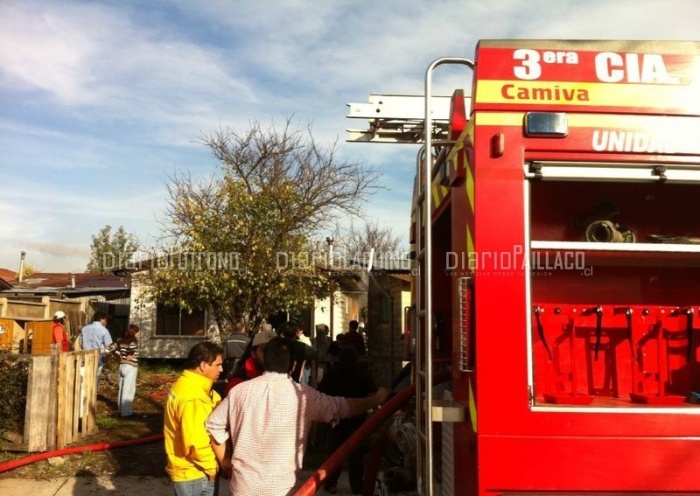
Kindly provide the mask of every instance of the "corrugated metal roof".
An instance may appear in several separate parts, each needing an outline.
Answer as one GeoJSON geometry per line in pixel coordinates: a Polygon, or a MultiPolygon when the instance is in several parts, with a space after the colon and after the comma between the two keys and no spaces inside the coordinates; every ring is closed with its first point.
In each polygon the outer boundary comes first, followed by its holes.
{"type": "Polygon", "coordinates": [[[358,274],[348,273],[344,274],[336,274],[332,275],[332,279],[334,279],[338,284],[341,290],[347,292],[365,292],[369,289],[367,285],[358,274]]]}
{"type": "MultiPolygon", "coordinates": [[[[371,270],[376,271],[381,271],[390,274],[410,273],[411,269],[411,260],[409,259],[400,258],[386,259],[376,259],[372,261],[371,270]]],[[[362,261],[357,264],[366,270],[370,268],[367,261],[362,261]]]]}
{"type": "Polygon", "coordinates": [[[8,269],[0,268],[0,277],[4,282],[8,282],[16,278],[17,276],[17,272],[8,269]]]}
{"type": "Polygon", "coordinates": [[[117,289],[130,287],[130,279],[127,277],[121,277],[111,274],[85,273],[34,273],[23,278],[21,284],[17,278],[9,282],[16,289],[60,288],[80,289],[93,288],[104,288],[117,289]]]}
{"type": "Polygon", "coordinates": [[[84,273],[73,274],[69,273],[35,273],[23,278],[21,284],[16,277],[5,287],[0,284],[0,293],[4,294],[27,295],[61,295],[65,297],[100,295],[108,299],[113,298],[127,298],[130,293],[130,277],[121,277],[110,274],[84,273]]]}

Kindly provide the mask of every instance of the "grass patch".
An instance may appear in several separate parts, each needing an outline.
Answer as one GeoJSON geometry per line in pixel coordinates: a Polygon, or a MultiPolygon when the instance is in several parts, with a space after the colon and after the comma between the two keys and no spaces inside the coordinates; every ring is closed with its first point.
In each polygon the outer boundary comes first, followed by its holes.
{"type": "Polygon", "coordinates": [[[0,463],[2,463],[16,459],[25,456],[27,456],[23,453],[19,454],[15,452],[1,451],[0,452],[0,463]]]}
{"type": "Polygon", "coordinates": [[[120,421],[118,418],[107,416],[98,415],[95,421],[98,427],[105,429],[112,429],[117,427],[120,425],[120,421]]]}
{"type": "Polygon", "coordinates": [[[140,360],[139,363],[140,371],[147,374],[153,374],[175,376],[179,376],[183,369],[184,360],[140,360]]]}

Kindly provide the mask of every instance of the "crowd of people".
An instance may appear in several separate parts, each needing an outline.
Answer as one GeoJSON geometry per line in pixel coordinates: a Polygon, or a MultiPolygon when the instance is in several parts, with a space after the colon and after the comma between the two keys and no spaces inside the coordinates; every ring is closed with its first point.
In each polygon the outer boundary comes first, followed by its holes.
{"type": "MultiPolygon", "coordinates": [[[[208,496],[216,494],[217,475],[229,481],[231,494],[291,495],[300,482],[297,478],[303,459],[313,422],[326,422],[332,425],[328,449],[333,451],[362,424],[368,411],[376,408],[386,401],[389,391],[375,386],[365,367],[359,365],[359,341],[346,338],[358,329],[354,323],[338,344],[338,361],[325,373],[317,388],[311,387],[305,378],[307,363],[317,357],[318,349],[300,339],[301,323],[290,319],[277,333],[267,323],[250,339],[244,352],[229,347],[227,338],[222,348],[210,342],[197,343],[190,351],[184,371],[170,391],[166,405],[164,434],[168,465],[166,470],[173,484],[176,496],[208,496]],[[213,386],[230,358],[237,363],[226,377],[227,383],[221,397],[213,386]]],[[[361,453],[357,450],[350,458],[350,484],[353,494],[361,494],[364,470],[361,453]]],[[[330,493],[337,493],[338,472],[328,477],[324,490],[330,493]]]]}
{"type": "MultiPolygon", "coordinates": [[[[329,456],[364,422],[368,411],[378,407],[389,397],[387,388],[377,388],[367,370],[359,360],[367,351],[358,321],[351,321],[347,332],[339,335],[335,341],[328,339],[327,326],[319,332],[318,341],[312,344],[298,320],[289,320],[277,331],[267,322],[251,335],[242,324],[236,326],[221,346],[209,341],[199,342],[190,349],[181,374],[169,391],[164,411],[164,445],[167,458],[166,472],[172,483],[176,496],[212,496],[217,494],[219,478],[228,479],[231,494],[284,495],[294,493],[313,421],[331,424],[328,446],[329,456]],[[316,387],[311,386],[311,362],[319,357],[319,351],[332,358],[316,387]],[[217,391],[215,384],[223,377],[226,387],[217,391]]],[[[132,417],[138,371],[140,328],[132,323],[121,338],[114,342],[106,326],[107,315],[96,311],[91,322],[80,330],[74,346],[83,350],[99,349],[97,380],[98,387],[107,356],[112,352],[119,356],[119,388],[117,402],[120,416],[132,417]]],[[[69,351],[70,343],[65,326],[68,316],[58,310],[53,318],[52,343],[57,351],[69,351]]],[[[359,495],[362,490],[364,467],[360,449],[349,457],[349,479],[352,492],[359,495]]],[[[327,477],[324,488],[330,494],[337,492],[339,470],[327,477]]]]}

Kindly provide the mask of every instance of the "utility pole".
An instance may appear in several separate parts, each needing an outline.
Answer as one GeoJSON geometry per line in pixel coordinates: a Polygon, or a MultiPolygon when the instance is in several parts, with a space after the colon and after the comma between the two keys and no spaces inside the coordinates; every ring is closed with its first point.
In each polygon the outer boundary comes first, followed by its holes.
{"type": "MultiPolygon", "coordinates": [[[[329,302],[330,322],[329,324],[331,341],[335,339],[335,334],[333,329],[334,321],[334,288],[331,280],[330,284],[329,297],[329,302]]],[[[334,237],[327,237],[326,241],[328,245],[328,259],[330,268],[332,273],[333,263],[333,249],[334,237]]]]}

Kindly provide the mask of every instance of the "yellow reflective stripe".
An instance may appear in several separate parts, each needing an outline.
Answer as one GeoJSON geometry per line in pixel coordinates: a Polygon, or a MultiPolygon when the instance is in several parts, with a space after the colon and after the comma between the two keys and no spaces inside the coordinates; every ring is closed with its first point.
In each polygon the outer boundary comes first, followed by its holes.
{"type": "Polygon", "coordinates": [[[642,101],[645,108],[680,108],[685,113],[694,113],[700,110],[700,99],[697,87],[675,85],[617,84],[586,82],[528,81],[496,80],[482,80],[477,83],[475,103],[480,103],[588,106],[631,107],[638,108],[642,101]]]}
{"type": "Polygon", "coordinates": [[[467,254],[468,256],[473,253],[475,252],[473,237],[471,232],[471,228],[469,223],[467,223],[466,226],[466,238],[467,254]]]}
{"type": "Polygon", "coordinates": [[[502,112],[497,113],[477,113],[471,121],[476,121],[476,126],[522,126],[523,124],[524,112],[502,112]]]}
{"type": "Polygon", "coordinates": [[[477,417],[475,401],[472,386],[472,379],[470,376],[469,383],[469,391],[468,389],[469,397],[469,412],[472,429],[477,433],[477,417]]]}
{"type": "Polygon", "coordinates": [[[446,199],[449,188],[441,185],[438,177],[433,179],[431,191],[433,198],[433,204],[434,208],[439,207],[442,202],[446,199]]]}
{"type": "Polygon", "coordinates": [[[466,172],[465,187],[468,201],[472,212],[474,212],[474,179],[471,165],[467,163],[466,172]]]}
{"type": "Polygon", "coordinates": [[[435,181],[437,180],[433,180],[432,188],[431,189],[431,193],[433,197],[433,206],[435,207],[439,206],[440,202],[440,198],[439,191],[438,192],[439,184],[435,181]]]}

